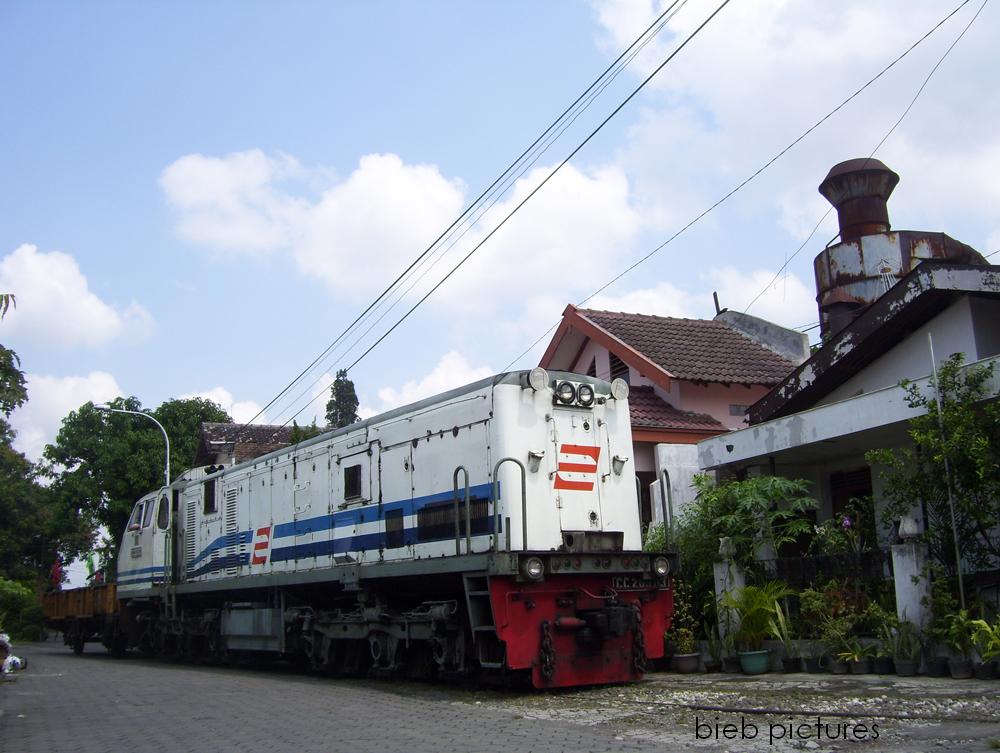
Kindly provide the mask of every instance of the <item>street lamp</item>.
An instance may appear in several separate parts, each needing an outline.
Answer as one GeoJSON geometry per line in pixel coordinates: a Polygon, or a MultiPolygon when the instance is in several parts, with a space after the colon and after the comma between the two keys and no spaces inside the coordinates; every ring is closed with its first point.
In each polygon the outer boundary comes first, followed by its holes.
{"type": "Polygon", "coordinates": [[[114,408],[104,404],[93,406],[96,410],[100,411],[135,415],[142,416],[154,422],[163,434],[166,447],[165,478],[165,486],[170,486],[170,445],[167,433],[158,420],[148,413],[123,409],[114,408]]]}

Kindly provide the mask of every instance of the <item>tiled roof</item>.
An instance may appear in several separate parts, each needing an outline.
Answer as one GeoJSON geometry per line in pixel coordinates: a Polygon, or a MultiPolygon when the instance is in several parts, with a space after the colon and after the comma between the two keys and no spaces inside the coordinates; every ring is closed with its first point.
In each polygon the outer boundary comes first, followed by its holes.
{"type": "Polygon", "coordinates": [[[579,314],[661,367],[675,378],[696,381],[768,385],[777,384],[796,368],[793,363],[736,331],[721,321],[662,317],[647,315],[578,309],[579,314]]]}
{"type": "Polygon", "coordinates": [[[215,442],[235,442],[235,441],[258,444],[281,443],[290,443],[293,427],[288,426],[253,424],[203,422],[201,426],[202,436],[206,441],[215,442]]]}
{"type": "Polygon", "coordinates": [[[728,430],[718,421],[709,415],[678,410],[664,401],[656,395],[653,386],[632,386],[630,390],[629,397],[630,419],[633,428],[658,428],[692,430],[715,430],[721,432],[728,430]]]}

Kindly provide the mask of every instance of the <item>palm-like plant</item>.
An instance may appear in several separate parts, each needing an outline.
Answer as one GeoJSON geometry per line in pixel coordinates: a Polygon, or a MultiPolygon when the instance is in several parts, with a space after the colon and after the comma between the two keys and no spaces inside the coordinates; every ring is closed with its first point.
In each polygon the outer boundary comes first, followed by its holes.
{"type": "Polygon", "coordinates": [[[991,624],[982,619],[977,619],[972,622],[973,629],[972,640],[980,656],[981,661],[988,662],[1000,656],[1000,619],[996,622],[991,624]]]}
{"type": "Polygon", "coordinates": [[[779,600],[793,593],[783,583],[772,581],[760,586],[746,586],[734,593],[727,593],[723,600],[723,605],[733,609],[739,617],[739,627],[736,633],[736,639],[746,652],[761,650],[765,639],[773,634],[772,623],[779,600]]]}

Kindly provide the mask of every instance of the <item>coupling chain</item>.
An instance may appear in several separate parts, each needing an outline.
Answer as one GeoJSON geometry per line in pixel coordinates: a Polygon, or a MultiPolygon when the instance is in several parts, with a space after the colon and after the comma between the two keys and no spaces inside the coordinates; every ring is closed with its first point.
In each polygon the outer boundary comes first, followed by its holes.
{"type": "Polygon", "coordinates": [[[647,657],[645,647],[645,643],[644,632],[642,628],[642,617],[640,605],[633,602],[632,607],[635,620],[635,624],[633,632],[633,664],[635,671],[639,674],[645,674],[647,666],[647,657]]]}
{"type": "Polygon", "coordinates": [[[550,625],[549,621],[543,621],[540,626],[541,630],[541,639],[540,658],[541,664],[540,671],[543,678],[550,681],[555,672],[555,654],[550,629],[550,625]]]}

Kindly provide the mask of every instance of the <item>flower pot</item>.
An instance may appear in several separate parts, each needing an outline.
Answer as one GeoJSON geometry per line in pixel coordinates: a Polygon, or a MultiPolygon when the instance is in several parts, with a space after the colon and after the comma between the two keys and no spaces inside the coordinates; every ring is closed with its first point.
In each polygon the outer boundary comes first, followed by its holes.
{"type": "Polygon", "coordinates": [[[926,674],[930,677],[945,677],[949,675],[948,658],[944,656],[933,656],[926,659],[926,674]]]}
{"type": "Polygon", "coordinates": [[[674,654],[673,659],[673,668],[679,673],[692,673],[698,670],[700,663],[700,653],[688,653],[686,654],[674,654]]]}
{"type": "Polygon", "coordinates": [[[743,673],[751,675],[765,673],[769,670],[770,658],[770,649],[764,649],[756,651],[742,651],[738,653],[740,663],[743,673]]]}
{"type": "Polygon", "coordinates": [[[818,673],[822,671],[821,658],[817,657],[805,657],[803,661],[805,672],[810,673],[818,673]]]}
{"type": "Polygon", "coordinates": [[[985,680],[991,680],[995,679],[997,675],[996,671],[996,667],[993,661],[989,661],[985,662],[977,662],[974,668],[974,675],[976,679],[985,680]]]}
{"type": "Polygon", "coordinates": [[[704,662],[704,668],[707,673],[715,673],[720,671],[722,667],[722,663],[721,660],[713,660],[711,659],[704,662]]]}
{"type": "Polygon", "coordinates": [[[948,669],[953,679],[967,679],[972,677],[973,673],[973,664],[971,660],[965,659],[952,659],[948,661],[948,669]]]}
{"type": "Polygon", "coordinates": [[[784,673],[792,673],[801,671],[801,660],[797,657],[790,657],[786,656],[781,659],[784,673]]]}
{"type": "Polygon", "coordinates": [[[873,670],[876,674],[885,675],[894,673],[895,669],[893,659],[891,656],[879,656],[875,658],[873,665],[873,670]]]}
{"type": "Polygon", "coordinates": [[[834,674],[847,674],[849,670],[848,662],[838,659],[831,658],[828,667],[830,672],[834,674]]]}
{"type": "Polygon", "coordinates": [[[722,671],[728,673],[739,673],[741,670],[741,663],[738,656],[727,656],[722,658],[722,671]]]}
{"type": "Polygon", "coordinates": [[[919,664],[919,660],[896,658],[894,662],[896,673],[898,676],[909,677],[916,676],[919,664]]]}
{"type": "Polygon", "coordinates": [[[852,674],[867,674],[871,672],[872,668],[872,660],[868,658],[857,660],[848,661],[850,672],[852,674]]]}

